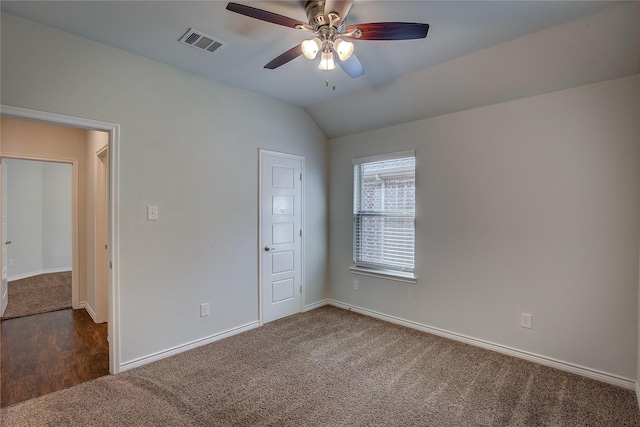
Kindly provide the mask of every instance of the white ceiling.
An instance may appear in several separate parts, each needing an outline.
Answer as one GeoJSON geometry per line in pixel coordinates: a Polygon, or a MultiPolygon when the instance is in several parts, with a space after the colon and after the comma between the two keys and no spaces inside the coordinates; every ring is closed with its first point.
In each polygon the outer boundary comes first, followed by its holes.
{"type": "MultiPolygon", "coordinates": [[[[364,76],[351,80],[340,68],[330,73],[319,71],[316,65],[302,56],[275,70],[263,69],[265,63],[309,37],[307,33],[228,12],[224,1],[1,1],[3,11],[52,26],[241,88],[266,95],[305,108],[330,138],[511,99],[628,75],[640,72],[640,3],[608,1],[356,1],[346,24],[388,21],[424,22],[431,25],[427,39],[404,41],[356,41],[355,51],[365,69],[364,76]],[[190,28],[199,30],[229,44],[211,55],[178,43],[178,39],[190,28]],[[324,86],[327,75],[337,90],[324,86]]],[[[305,21],[303,1],[238,1],[252,6],[305,21]]]]}

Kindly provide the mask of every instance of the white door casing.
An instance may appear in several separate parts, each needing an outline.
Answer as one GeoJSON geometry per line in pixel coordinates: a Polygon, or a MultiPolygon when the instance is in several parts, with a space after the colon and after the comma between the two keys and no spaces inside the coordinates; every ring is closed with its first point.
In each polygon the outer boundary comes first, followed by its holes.
{"type": "Polygon", "coordinates": [[[95,278],[94,282],[95,288],[95,305],[96,323],[102,323],[108,321],[108,244],[109,237],[108,232],[108,150],[108,146],[96,153],[96,168],[95,209],[94,221],[95,227],[95,261],[95,278]]]}
{"type": "Polygon", "coordinates": [[[259,227],[260,239],[260,301],[261,305],[260,320],[261,324],[294,314],[302,311],[302,268],[303,264],[302,243],[303,189],[302,181],[303,157],[264,150],[260,150],[260,223],[259,227]]]}
{"type": "Polygon", "coordinates": [[[8,250],[7,246],[11,242],[7,240],[7,162],[2,158],[1,193],[1,225],[2,229],[1,234],[3,240],[1,246],[1,266],[2,270],[1,275],[1,283],[0,290],[1,300],[0,317],[4,315],[8,302],[8,250]]]}
{"type": "MultiPolygon", "coordinates": [[[[0,115],[4,116],[55,124],[72,126],[86,129],[104,131],[109,135],[109,154],[108,171],[109,181],[108,185],[109,191],[109,223],[108,228],[110,245],[108,251],[109,255],[108,300],[109,372],[114,375],[121,371],[120,334],[120,303],[119,280],[119,210],[118,206],[119,196],[119,155],[120,125],[96,120],[47,112],[0,104],[0,115]]],[[[74,211],[78,210],[74,201],[74,211]]],[[[74,171],[78,166],[74,164],[74,171]]],[[[77,179],[74,172],[74,180],[77,179]]]]}

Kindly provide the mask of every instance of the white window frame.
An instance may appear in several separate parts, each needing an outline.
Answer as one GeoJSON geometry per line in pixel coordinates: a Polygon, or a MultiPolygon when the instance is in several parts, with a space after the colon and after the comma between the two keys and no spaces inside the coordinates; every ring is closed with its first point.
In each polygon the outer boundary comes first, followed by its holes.
{"type": "MultiPolygon", "coordinates": [[[[357,182],[355,178],[360,177],[359,170],[361,164],[415,157],[415,151],[404,151],[380,155],[357,158],[352,160],[354,177],[353,198],[353,263],[350,269],[351,273],[366,275],[384,277],[393,280],[412,283],[416,283],[415,268],[415,200],[413,214],[414,227],[413,252],[414,260],[412,269],[404,268],[400,269],[391,265],[379,264],[373,264],[361,261],[357,259],[357,253],[358,229],[357,224],[358,218],[363,214],[359,211],[358,200],[363,196],[360,194],[361,188],[361,182],[357,182]]],[[[382,212],[376,212],[372,215],[387,216],[382,212]]],[[[389,217],[393,217],[398,215],[390,213],[389,217]]]]}

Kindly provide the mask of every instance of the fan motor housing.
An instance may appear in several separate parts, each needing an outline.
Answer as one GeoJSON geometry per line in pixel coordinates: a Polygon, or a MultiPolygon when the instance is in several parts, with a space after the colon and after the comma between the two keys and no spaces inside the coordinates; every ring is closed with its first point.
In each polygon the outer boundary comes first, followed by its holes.
{"type": "Polygon", "coordinates": [[[309,24],[314,25],[316,28],[325,25],[329,24],[329,23],[324,13],[325,5],[325,0],[308,0],[305,5],[305,9],[309,24]]]}

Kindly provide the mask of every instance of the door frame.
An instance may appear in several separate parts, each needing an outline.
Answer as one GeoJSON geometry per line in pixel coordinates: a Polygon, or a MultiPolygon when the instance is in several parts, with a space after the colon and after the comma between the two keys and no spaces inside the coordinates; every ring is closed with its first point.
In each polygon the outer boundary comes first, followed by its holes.
{"type": "Polygon", "coordinates": [[[96,174],[95,178],[94,201],[94,213],[93,217],[94,223],[94,272],[95,320],[98,324],[108,320],[108,307],[104,308],[104,304],[108,302],[108,283],[104,281],[108,275],[109,270],[108,265],[109,259],[108,252],[108,195],[109,188],[108,183],[109,175],[108,171],[109,153],[108,145],[98,150],[95,154],[96,174]],[[104,242],[102,238],[107,233],[107,247],[103,248],[104,242]],[[105,230],[102,225],[107,225],[105,230]]]}
{"type": "Polygon", "coordinates": [[[0,219],[0,226],[2,231],[0,231],[0,288],[0,317],[4,316],[5,312],[8,307],[8,265],[3,264],[8,261],[8,250],[7,245],[11,243],[6,239],[5,232],[8,232],[8,209],[5,204],[8,199],[7,195],[8,191],[7,181],[8,179],[8,167],[6,161],[0,158],[0,219]]]}
{"type": "Polygon", "coordinates": [[[110,268],[108,270],[108,301],[109,371],[112,375],[120,372],[120,335],[119,248],[119,149],[120,139],[120,124],[60,114],[0,104],[0,115],[2,116],[51,124],[75,127],[90,130],[103,131],[108,133],[109,164],[108,205],[108,239],[110,268]]]}
{"type": "MultiPolygon", "coordinates": [[[[3,156],[0,151],[0,159],[7,159],[45,162],[67,164],[71,165],[72,169],[71,192],[72,196],[71,213],[71,219],[72,225],[71,229],[72,261],[72,308],[77,309],[81,308],[79,300],[79,282],[78,278],[79,264],[79,220],[78,216],[79,184],[79,176],[78,161],[74,159],[57,158],[42,156],[30,156],[10,154],[3,156]]],[[[6,237],[2,236],[3,240],[6,237]]]]}
{"type": "Polygon", "coordinates": [[[300,226],[302,233],[300,249],[301,263],[301,269],[300,273],[302,290],[301,295],[300,312],[304,312],[305,300],[305,278],[304,274],[305,268],[304,243],[305,229],[305,222],[304,218],[305,214],[305,160],[304,156],[258,148],[258,249],[258,317],[260,326],[264,325],[263,312],[263,270],[262,255],[263,249],[266,243],[262,241],[262,183],[263,157],[266,155],[283,158],[297,160],[301,161],[301,172],[302,176],[301,191],[301,209],[300,226]]]}

